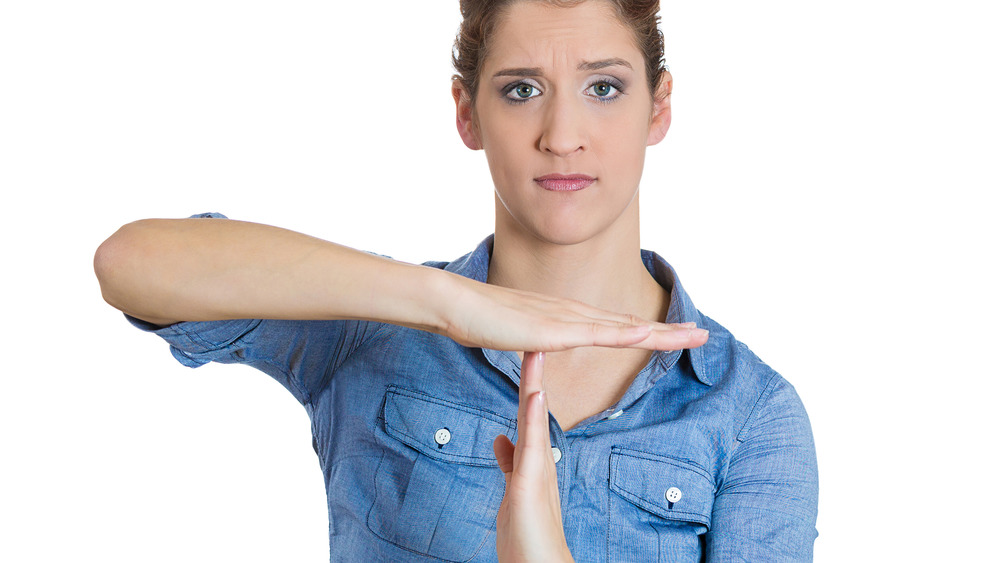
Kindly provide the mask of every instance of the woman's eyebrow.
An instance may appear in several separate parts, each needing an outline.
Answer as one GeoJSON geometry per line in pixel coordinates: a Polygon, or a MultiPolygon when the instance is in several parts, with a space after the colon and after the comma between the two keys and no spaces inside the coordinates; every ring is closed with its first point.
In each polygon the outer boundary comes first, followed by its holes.
{"type": "MultiPolygon", "coordinates": [[[[623,66],[632,69],[632,65],[625,60],[620,58],[611,58],[595,61],[586,61],[582,62],[578,65],[577,69],[581,71],[587,71],[596,70],[612,66],[623,66]]],[[[505,76],[526,77],[536,77],[544,75],[540,67],[531,67],[529,68],[513,68],[503,69],[494,74],[493,78],[505,76]]]]}
{"type": "Polygon", "coordinates": [[[592,62],[583,61],[578,67],[578,70],[596,70],[611,66],[624,66],[631,70],[632,69],[632,65],[624,59],[618,58],[611,58],[592,62]]]}

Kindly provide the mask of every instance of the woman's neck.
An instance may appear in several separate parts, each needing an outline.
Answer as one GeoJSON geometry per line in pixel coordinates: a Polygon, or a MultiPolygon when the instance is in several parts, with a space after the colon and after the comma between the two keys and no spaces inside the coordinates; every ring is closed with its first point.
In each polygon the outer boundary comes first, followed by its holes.
{"type": "Polygon", "coordinates": [[[497,225],[487,281],[491,284],[576,300],[606,310],[637,315],[643,318],[662,321],[669,305],[669,295],[651,276],[642,261],[639,242],[638,203],[637,198],[616,223],[592,238],[576,244],[556,244],[542,240],[521,228],[501,206],[497,211],[497,225]]]}

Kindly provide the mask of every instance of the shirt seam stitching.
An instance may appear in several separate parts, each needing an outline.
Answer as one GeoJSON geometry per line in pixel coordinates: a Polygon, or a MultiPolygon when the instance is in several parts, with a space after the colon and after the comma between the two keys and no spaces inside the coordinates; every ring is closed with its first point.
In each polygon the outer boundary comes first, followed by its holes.
{"type": "Polygon", "coordinates": [[[769,397],[777,383],[778,374],[774,371],[771,376],[767,381],[761,393],[758,397],[741,427],[736,436],[736,441],[742,444],[745,440],[744,433],[748,431],[748,427],[753,419],[758,413],[758,408],[767,396],[769,397]]]}

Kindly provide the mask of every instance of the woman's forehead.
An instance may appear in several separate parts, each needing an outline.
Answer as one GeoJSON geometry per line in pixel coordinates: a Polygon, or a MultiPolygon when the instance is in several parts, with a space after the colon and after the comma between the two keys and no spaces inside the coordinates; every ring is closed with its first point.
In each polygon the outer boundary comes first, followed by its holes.
{"type": "Polygon", "coordinates": [[[510,7],[490,38],[489,54],[484,65],[489,76],[499,67],[563,68],[585,70],[581,65],[612,59],[627,61],[632,68],[641,68],[642,58],[631,30],[620,21],[612,6],[608,2],[586,1],[573,7],[559,7],[544,2],[520,1],[510,7]]]}

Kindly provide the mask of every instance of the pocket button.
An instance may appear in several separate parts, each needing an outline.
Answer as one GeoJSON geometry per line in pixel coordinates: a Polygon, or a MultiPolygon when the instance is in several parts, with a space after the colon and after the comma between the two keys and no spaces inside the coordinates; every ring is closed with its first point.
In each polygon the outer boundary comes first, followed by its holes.
{"type": "Polygon", "coordinates": [[[671,487],[666,491],[665,496],[666,500],[671,503],[675,503],[681,499],[683,495],[680,489],[676,487],[671,487]]]}
{"type": "Polygon", "coordinates": [[[555,463],[557,463],[561,460],[562,456],[561,450],[560,449],[556,447],[551,447],[554,460],[555,463]]]}
{"type": "Polygon", "coordinates": [[[451,440],[451,435],[450,431],[446,428],[441,428],[435,432],[434,439],[436,443],[440,446],[447,444],[451,440]]]}

